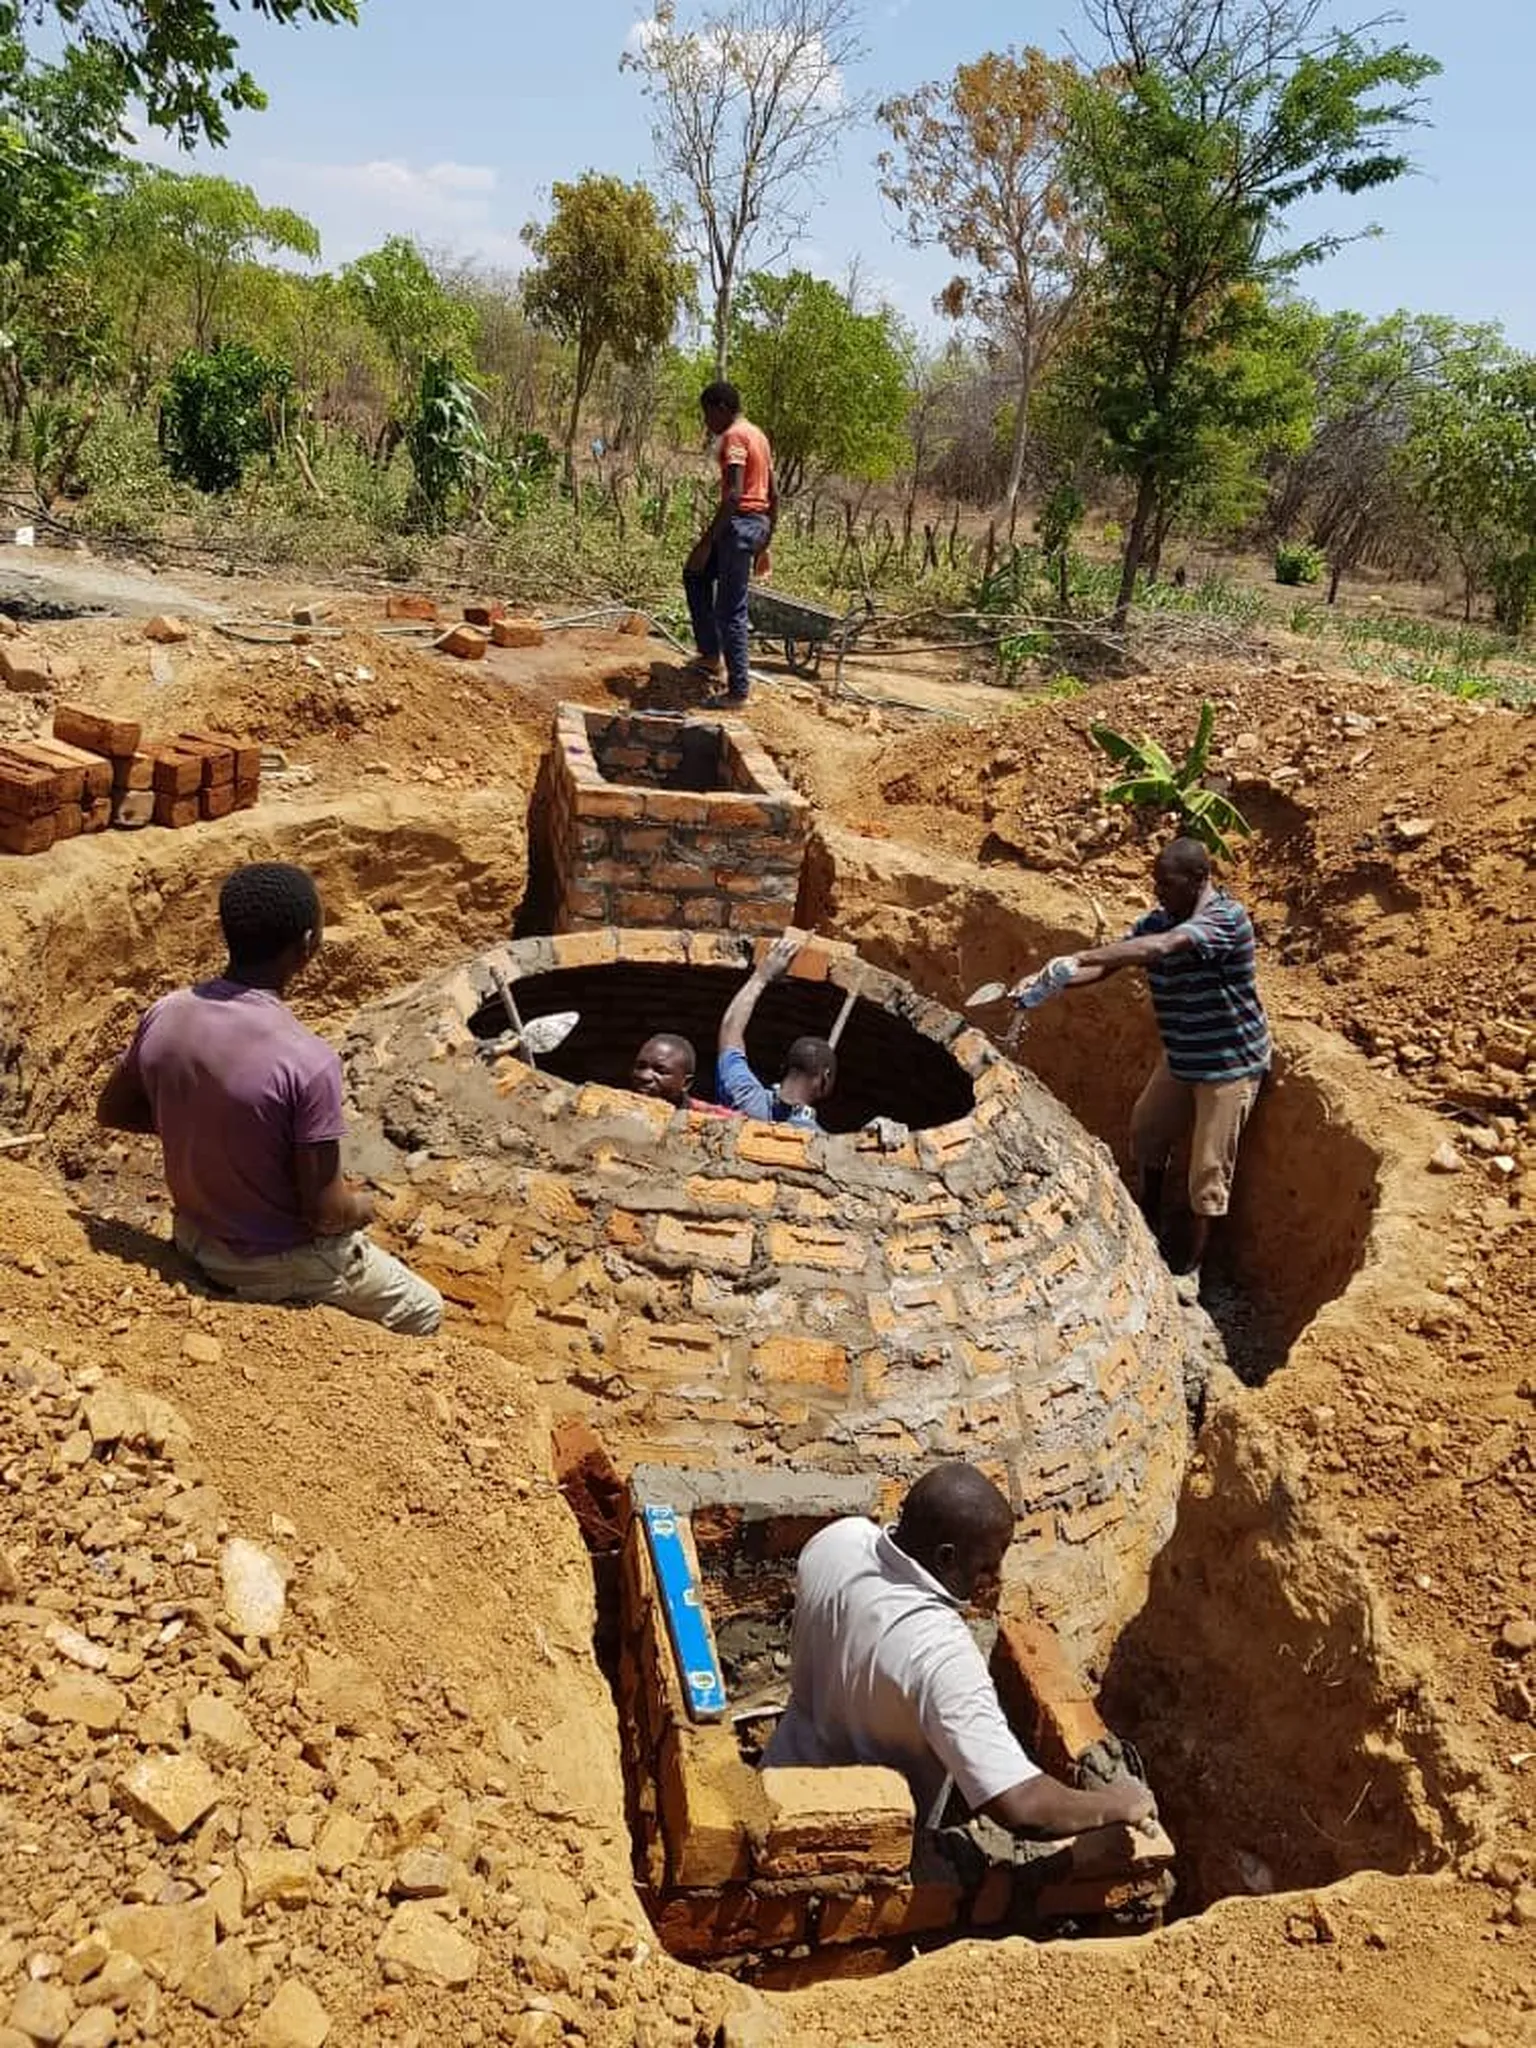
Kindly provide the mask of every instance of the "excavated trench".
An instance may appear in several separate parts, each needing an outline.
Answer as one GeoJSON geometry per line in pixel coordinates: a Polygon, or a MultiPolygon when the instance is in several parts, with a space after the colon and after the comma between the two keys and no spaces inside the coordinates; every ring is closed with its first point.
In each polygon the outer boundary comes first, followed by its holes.
{"type": "MultiPolygon", "coordinates": [[[[1217,1400],[1144,1597],[1090,1662],[1109,1724],[1139,1747],[1179,1852],[1179,1912],[1236,1892],[1318,1885],[1364,1867],[1396,1872],[1433,1870],[1465,1846],[1475,1826],[1479,1784],[1424,1682],[1392,1650],[1368,1576],[1347,1534],[1308,1504],[1283,1443],[1249,1414],[1235,1386],[1217,1400]]],[[[0,953],[8,960],[0,1111],[13,1129],[44,1132],[43,1157],[76,1183],[77,1204],[127,1203],[131,1165],[101,1181],[102,1142],[90,1123],[95,1089],[145,1000],[218,964],[212,913],[218,880],[245,858],[295,858],[316,872],[328,906],[330,942],[299,1009],[333,1031],[363,1005],[505,932],[524,882],[520,819],[511,804],[483,798],[452,816],[383,796],[348,806],[266,810],[203,834],[66,847],[38,874],[0,884],[0,953]]],[[[1378,1207],[1391,1177],[1381,1135],[1351,1127],[1329,1078],[1294,1034],[1251,1132],[1230,1239],[1233,1272],[1257,1303],[1258,1349],[1270,1370],[1313,1319],[1355,1285],[1384,1229],[1378,1207]]],[[[1071,941],[1073,928],[954,887],[892,889],[822,868],[804,903],[873,961],[941,1000],[1071,941]]],[[[1023,1048],[1030,1067],[1092,1132],[1114,1145],[1151,1043],[1145,1017],[1118,995],[1100,1006],[1090,1047],[1047,1011],[1023,1048]]],[[[858,1007],[847,1050],[881,1068],[891,1059],[876,1026],[858,1007]]],[[[770,1628],[727,1642],[760,1675],[783,1651],[770,1628]]],[[[825,1026],[826,990],[793,999],[808,1008],[769,1021],[774,1031],[825,1026]]],[[[934,1125],[956,1112],[934,1080],[934,1125]]]]}

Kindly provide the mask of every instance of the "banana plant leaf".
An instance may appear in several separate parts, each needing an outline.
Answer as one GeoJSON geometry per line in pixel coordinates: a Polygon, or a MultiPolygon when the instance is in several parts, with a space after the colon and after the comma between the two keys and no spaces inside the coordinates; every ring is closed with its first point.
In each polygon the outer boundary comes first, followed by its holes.
{"type": "Polygon", "coordinates": [[[1187,790],[1197,788],[1205,772],[1216,715],[1215,705],[1209,698],[1202,701],[1196,732],[1183,762],[1177,773],[1177,779],[1181,788],[1187,790]]]}

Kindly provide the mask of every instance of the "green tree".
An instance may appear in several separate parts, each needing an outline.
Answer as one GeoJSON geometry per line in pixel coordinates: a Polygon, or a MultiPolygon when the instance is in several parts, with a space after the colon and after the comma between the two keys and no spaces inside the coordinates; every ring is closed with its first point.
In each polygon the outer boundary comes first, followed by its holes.
{"type": "Polygon", "coordinates": [[[1450,543],[1463,572],[1465,616],[1470,619],[1477,589],[1492,589],[1498,624],[1515,635],[1524,630],[1536,593],[1536,356],[1521,355],[1505,347],[1484,348],[1450,357],[1439,380],[1415,396],[1402,460],[1412,491],[1450,543]]]}
{"type": "Polygon", "coordinates": [[[174,365],[162,405],[162,433],[166,462],[173,475],[208,494],[237,488],[249,461],[258,454],[272,454],[281,438],[281,410],[291,382],[288,367],[240,343],[224,343],[207,352],[189,351],[174,365]]]}
{"type": "MultiPolygon", "coordinates": [[[[186,147],[201,141],[222,144],[228,139],[227,110],[262,109],[267,101],[252,75],[239,64],[238,42],[222,18],[228,10],[217,0],[26,0],[6,0],[0,7],[0,39],[19,38],[28,17],[75,47],[110,85],[111,109],[96,134],[110,136],[130,98],[142,104],[152,125],[174,132],[186,147]]],[[[357,22],[359,0],[248,0],[252,13],[276,24],[357,22]]]]}
{"type": "Polygon", "coordinates": [[[250,187],[216,176],[133,167],[103,211],[101,257],[127,284],[138,327],[151,300],[160,308],[168,288],[185,292],[190,345],[200,352],[210,347],[241,267],[268,253],[282,252],[317,259],[321,240],[312,223],[292,209],[264,206],[250,187]]]}
{"type": "Polygon", "coordinates": [[[1013,425],[1002,511],[1011,521],[1023,479],[1032,389],[1068,329],[1089,271],[1091,239],[1062,176],[1067,84],[1077,76],[1075,67],[1031,47],[1020,53],[991,53],[957,68],[952,78],[884,102],[877,111],[896,145],[878,157],[882,193],[898,212],[913,244],[939,242],[962,267],[937,301],[950,318],[973,318],[1000,343],[1014,363],[1013,425]]]}
{"type": "Polygon", "coordinates": [[[66,50],[60,62],[42,65],[30,57],[20,32],[20,10],[0,3],[0,265],[9,273],[36,277],[78,257],[91,221],[95,195],[101,180],[119,160],[118,146],[127,139],[122,123],[122,97],[113,67],[79,48],[66,50]]]}
{"type": "Polygon", "coordinates": [[[547,224],[528,223],[522,235],[536,262],[524,278],[524,304],[529,316],[575,347],[575,369],[564,437],[567,483],[575,484],[575,448],[582,407],[603,354],[627,366],[643,361],[668,341],[687,294],[690,271],[677,252],[672,227],[660,214],[654,197],[643,184],[628,185],[614,176],[588,172],[573,183],[556,182],[552,188],[553,215],[547,224]]]}
{"type": "Polygon", "coordinates": [[[795,270],[784,277],[755,272],[742,286],[733,331],[732,353],[737,380],[749,395],[751,413],[772,439],[779,489],[788,497],[814,477],[835,474],[878,482],[895,473],[905,449],[904,427],[910,403],[910,354],[889,311],[859,313],[836,285],[795,270]]]}
{"type": "Polygon", "coordinates": [[[780,261],[804,227],[811,194],[863,106],[848,99],[843,73],[862,53],[857,0],[740,0],[708,9],[695,27],[680,26],[674,0],[658,0],[620,63],[637,74],[653,109],[652,139],[664,192],[682,211],[686,247],[702,266],[710,287],[715,377],[726,375],[736,289],[754,256],[780,261]]]}
{"type": "Polygon", "coordinates": [[[377,341],[384,361],[386,415],[375,445],[375,461],[385,466],[416,413],[424,369],[431,359],[444,358],[462,370],[471,360],[477,327],[474,308],[447,288],[409,238],[395,236],[343,269],[340,279],[345,297],[377,341]]]}
{"type": "Polygon", "coordinates": [[[1081,204],[1093,210],[1102,250],[1090,356],[1093,397],[1113,464],[1133,481],[1136,500],[1125,543],[1115,616],[1123,624],[1163,501],[1193,461],[1194,445],[1236,383],[1222,366],[1243,343],[1254,306],[1246,287],[1269,287],[1338,248],[1343,238],[1331,231],[1287,247],[1278,238],[1295,203],[1327,192],[1355,195],[1401,177],[1409,160],[1391,145],[1418,117],[1417,88],[1440,69],[1434,61],[1399,44],[1380,48],[1365,31],[1322,27],[1324,0],[1237,0],[1218,8],[1193,8],[1183,0],[1090,0],[1090,16],[1102,41],[1103,70],[1071,87],[1068,173],[1081,204]]]}

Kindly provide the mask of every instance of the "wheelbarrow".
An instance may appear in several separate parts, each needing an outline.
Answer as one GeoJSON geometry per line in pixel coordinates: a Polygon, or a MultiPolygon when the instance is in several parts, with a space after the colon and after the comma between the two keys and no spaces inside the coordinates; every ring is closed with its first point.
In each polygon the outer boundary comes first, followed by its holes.
{"type": "Polygon", "coordinates": [[[867,604],[841,614],[807,600],[793,598],[760,586],[752,586],[748,596],[749,621],[753,632],[763,639],[779,641],[788,668],[796,675],[811,680],[819,680],[823,654],[829,644],[836,652],[833,694],[840,688],[845,657],[871,612],[867,604]]]}

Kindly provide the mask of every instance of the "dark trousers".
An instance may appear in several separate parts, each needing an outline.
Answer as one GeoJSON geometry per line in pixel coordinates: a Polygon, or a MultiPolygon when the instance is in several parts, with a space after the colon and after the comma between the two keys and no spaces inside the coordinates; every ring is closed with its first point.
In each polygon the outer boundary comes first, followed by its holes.
{"type": "Polygon", "coordinates": [[[683,580],[693,633],[700,655],[711,662],[725,657],[729,696],[745,701],[749,691],[748,630],[748,598],[753,562],[769,541],[769,523],[765,514],[745,513],[734,516],[718,535],[705,568],[697,572],[685,570],[683,580]]]}

